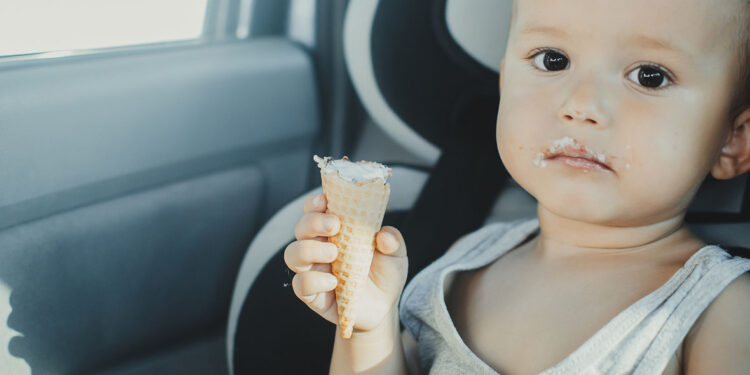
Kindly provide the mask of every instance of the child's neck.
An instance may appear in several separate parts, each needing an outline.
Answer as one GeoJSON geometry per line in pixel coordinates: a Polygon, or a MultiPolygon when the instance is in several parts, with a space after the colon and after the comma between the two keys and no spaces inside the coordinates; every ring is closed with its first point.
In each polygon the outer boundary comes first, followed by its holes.
{"type": "Polygon", "coordinates": [[[538,204],[537,212],[540,225],[540,234],[535,246],[539,253],[546,258],[552,258],[584,255],[623,254],[634,254],[647,255],[651,249],[678,249],[693,248],[697,249],[705,245],[701,240],[691,233],[689,229],[684,225],[684,213],[656,223],[640,226],[625,226],[621,227],[602,225],[574,220],[557,215],[538,204]]]}

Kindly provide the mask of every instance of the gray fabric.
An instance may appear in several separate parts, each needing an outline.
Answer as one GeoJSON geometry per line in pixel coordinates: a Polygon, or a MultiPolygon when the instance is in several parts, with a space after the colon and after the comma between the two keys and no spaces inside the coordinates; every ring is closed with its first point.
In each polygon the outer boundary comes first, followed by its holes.
{"type": "Polygon", "coordinates": [[[98,375],[168,375],[172,374],[187,375],[218,375],[227,374],[228,370],[226,366],[225,355],[224,334],[210,336],[193,341],[159,352],[152,356],[142,359],[135,360],[124,365],[96,373],[98,375]]]}
{"type": "Polygon", "coordinates": [[[748,177],[746,173],[735,178],[728,180],[716,180],[709,177],[704,181],[692,202],[689,208],[689,212],[707,212],[730,213],[736,213],[740,212],[744,189],[746,185],[748,177]]]}
{"type": "MultiPolygon", "coordinates": [[[[710,244],[695,253],[667,282],[620,313],[565,359],[541,374],[652,374],[662,372],[674,352],[700,314],[717,295],[736,277],[750,269],[750,259],[733,258],[722,249],[710,244]]],[[[479,268],[492,262],[516,246],[538,229],[538,220],[534,219],[489,224],[472,233],[447,253],[414,277],[404,290],[399,307],[400,319],[417,341],[421,363],[432,374],[497,374],[497,372],[479,358],[464,344],[452,322],[444,300],[446,278],[454,272],[479,268]]]]}
{"type": "Polygon", "coordinates": [[[712,243],[725,246],[750,247],[750,222],[742,223],[715,223],[689,224],[690,229],[703,240],[707,243],[712,243]]]}
{"type": "Polygon", "coordinates": [[[25,63],[0,69],[0,102],[0,224],[0,229],[141,189],[244,163],[265,159],[269,154],[309,147],[312,138],[320,128],[315,75],[309,53],[285,39],[259,38],[248,42],[175,47],[127,53],[99,54],[25,63]]]}
{"type": "MultiPolygon", "coordinates": [[[[5,344],[11,354],[26,361],[34,374],[80,374],[143,356],[223,328],[236,269],[256,226],[256,215],[263,199],[263,179],[261,170],[254,166],[244,166],[199,177],[70,211],[8,229],[0,233],[0,281],[10,289],[10,314],[6,326],[20,334],[5,344]]],[[[303,186],[297,183],[286,189],[302,191],[303,186]]]]}
{"type": "Polygon", "coordinates": [[[514,221],[525,218],[535,217],[537,212],[537,203],[536,199],[523,189],[514,181],[510,179],[504,188],[500,191],[491,211],[485,220],[484,225],[496,222],[514,221]]]}

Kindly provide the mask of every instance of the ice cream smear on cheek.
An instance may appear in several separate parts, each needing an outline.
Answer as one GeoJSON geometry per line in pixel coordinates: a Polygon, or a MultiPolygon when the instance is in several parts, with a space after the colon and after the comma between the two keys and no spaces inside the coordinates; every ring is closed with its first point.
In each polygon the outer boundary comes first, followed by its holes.
{"type": "MultiPolygon", "coordinates": [[[[625,150],[631,152],[631,153],[632,154],[631,147],[630,145],[626,145],[625,150]]],[[[630,169],[630,165],[631,164],[627,163],[626,162],[625,167],[628,171],[630,169]]],[[[633,156],[631,154],[631,159],[632,157],[633,156]]]]}
{"type": "Polygon", "coordinates": [[[342,179],[352,182],[361,182],[379,179],[384,183],[388,182],[388,179],[392,173],[391,169],[379,163],[366,161],[352,162],[345,156],[341,159],[333,159],[329,157],[322,158],[314,154],[313,160],[318,163],[318,167],[326,174],[337,172],[342,179]]]}
{"type": "Polygon", "coordinates": [[[565,162],[569,164],[577,164],[574,166],[580,166],[579,162],[567,159],[572,158],[591,158],[603,165],[607,165],[607,156],[603,153],[594,151],[583,145],[571,137],[566,136],[552,141],[549,147],[543,152],[538,152],[535,157],[533,164],[538,167],[542,168],[546,167],[547,163],[546,158],[561,156],[566,158],[565,162]]]}

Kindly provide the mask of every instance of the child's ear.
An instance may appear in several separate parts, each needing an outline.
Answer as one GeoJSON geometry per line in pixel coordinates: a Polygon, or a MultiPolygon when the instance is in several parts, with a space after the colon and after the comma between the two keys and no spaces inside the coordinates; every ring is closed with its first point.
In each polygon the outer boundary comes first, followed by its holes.
{"type": "Polygon", "coordinates": [[[725,145],[722,149],[719,159],[713,167],[710,174],[717,179],[730,179],[742,174],[750,170],[750,108],[746,108],[736,119],[733,125],[733,130],[729,136],[725,145]]]}

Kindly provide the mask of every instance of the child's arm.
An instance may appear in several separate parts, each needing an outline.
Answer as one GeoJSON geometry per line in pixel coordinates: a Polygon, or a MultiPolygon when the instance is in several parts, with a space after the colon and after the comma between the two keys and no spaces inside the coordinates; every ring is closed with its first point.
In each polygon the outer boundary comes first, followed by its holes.
{"type": "MultiPolygon", "coordinates": [[[[340,337],[340,333],[337,328],[330,370],[330,374],[402,374],[419,375],[421,367],[416,340],[407,329],[399,334],[397,303],[391,313],[391,332],[381,328],[380,333],[370,332],[375,334],[362,337],[355,333],[350,340],[345,340],[340,337]]],[[[464,235],[455,242],[448,250],[452,249],[468,235],[464,235]]],[[[389,325],[381,325],[382,328],[389,325]]]]}
{"type": "Polygon", "coordinates": [[[398,311],[394,308],[377,328],[367,332],[360,333],[355,331],[350,339],[343,339],[338,328],[337,329],[329,374],[408,374],[399,328],[398,311]]]}
{"type": "Polygon", "coordinates": [[[684,356],[684,374],[688,375],[717,374],[731,375],[736,374],[750,374],[750,274],[746,273],[736,279],[713,301],[696,322],[686,338],[683,350],[684,356]]]}
{"type": "MultiPolygon", "coordinates": [[[[399,328],[398,303],[407,278],[408,264],[406,245],[400,232],[395,227],[385,226],[375,236],[375,250],[370,269],[370,275],[359,297],[363,301],[367,301],[367,306],[358,313],[351,338],[344,340],[337,326],[330,373],[363,374],[367,373],[406,374],[406,370],[399,328]]],[[[284,253],[284,260],[288,267],[297,274],[292,278],[292,288],[296,296],[312,310],[331,323],[338,324],[337,305],[334,290],[338,281],[332,273],[332,264],[338,255],[338,248],[327,240],[340,230],[340,220],[335,215],[327,214],[327,199],[322,193],[306,198],[303,210],[304,214],[295,226],[294,233],[297,240],[289,244],[284,253]]]]}

